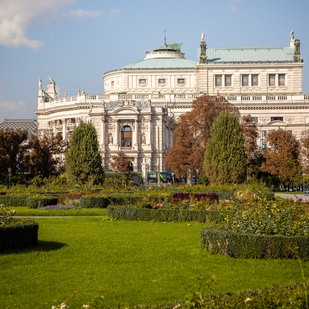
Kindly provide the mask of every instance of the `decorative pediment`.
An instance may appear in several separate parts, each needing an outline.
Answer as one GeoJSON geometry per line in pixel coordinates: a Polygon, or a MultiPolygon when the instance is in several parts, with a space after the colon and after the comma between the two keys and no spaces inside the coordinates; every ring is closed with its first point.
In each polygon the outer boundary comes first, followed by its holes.
{"type": "Polygon", "coordinates": [[[287,126],[287,123],[283,121],[279,120],[276,120],[269,122],[268,125],[281,126],[287,126]]]}
{"type": "Polygon", "coordinates": [[[121,100],[123,101],[119,101],[119,103],[115,110],[114,110],[112,114],[136,114],[138,113],[138,109],[134,100],[121,100]]]}

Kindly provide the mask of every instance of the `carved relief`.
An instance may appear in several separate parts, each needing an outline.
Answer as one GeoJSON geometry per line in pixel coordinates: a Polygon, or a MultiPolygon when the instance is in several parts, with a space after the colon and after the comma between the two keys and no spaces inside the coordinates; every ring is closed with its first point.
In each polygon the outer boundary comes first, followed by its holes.
{"type": "Polygon", "coordinates": [[[123,121],[119,121],[119,127],[120,131],[124,126],[130,126],[133,131],[135,128],[135,122],[132,120],[121,120],[123,121]]]}
{"type": "Polygon", "coordinates": [[[268,118],[259,118],[260,122],[264,124],[269,122],[271,120],[268,118]]]}
{"type": "Polygon", "coordinates": [[[288,123],[290,124],[294,122],[294,118],[292,117],[290,118],[285,118],[284,120],[288,123]]]}

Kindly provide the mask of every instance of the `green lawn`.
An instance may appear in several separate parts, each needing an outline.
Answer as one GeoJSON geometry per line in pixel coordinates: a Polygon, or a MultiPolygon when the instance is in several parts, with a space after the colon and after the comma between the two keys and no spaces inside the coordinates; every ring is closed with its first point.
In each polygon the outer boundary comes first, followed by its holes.
{"type": "MultiPolygon", "coordinates": [[[[0,308],[50,308],[63,302],[76,291],[78,291],[67,303],[71,309],[82,308],[83,304],[89,304],[100,288],[106,306],[146,304],[161,304],[184,298],[198,283],[197,277],[208,279],[213,275],[218,279],[210,285],[214,293],[229,291],[233,292],[249,289],[256,289],[271,285],[270,281],[280,285],[303,281],[298,260],[249,260],[234,259],[219,255],[211,255],[207,252],[201,252],[199,235],[202,225],[197,223],[162,223],[117,221],[105,222],[103,217],[77,217],[73,218],[47,218],[35,219],[39,224],[39,244],[35,247],[21,251],[7,252],[0,255],[1,273],[0,308]]],[[[306,267],[305,274],[309,278],[309,272],[306,267]]],[[[204,293],[210,293],[205,288],[204,293]]],[[[303,264],[308,267],[309,262],[303,264]]]]}
{"type": "Polygon", "coordinates": [[[17,206],[13,206],[10,208],[16,210],[16,216],[106,216],[106,209],[92,208],[73,209],[61,210],[53,210],[31,209],[27,208],[29,207],[17,206]]]}

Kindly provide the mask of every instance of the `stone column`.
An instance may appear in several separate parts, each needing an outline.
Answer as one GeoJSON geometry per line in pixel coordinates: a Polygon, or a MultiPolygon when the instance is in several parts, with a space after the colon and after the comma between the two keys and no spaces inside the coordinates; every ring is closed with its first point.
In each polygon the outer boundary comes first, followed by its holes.
{"type": "Polygon", "coordinates": [[[118,133],[119,129],[119,126],[118,119],[116,119],[115,128],[115,141],[114,145],[120,146],[119,145],[119,141],[118,136],[119,138],[119,131],[118,133]]]}
{"type": "Polygon", "coordinates": [[[64,119],[62,119],[62,129],[63,141],[66,137],[66,120],[64,119]]]}
{"type": "Polygon", "coordinates": [[[137,151],[138,149],[138,143],[139,145],[138,138],[138,121],[136,118],[134,123],[135,125],[134,140],[134,145],[136,148],[137,151]]]}
{"type": "Polygon", "coordinates": [[[56,132],[56,124],[54,120],[53,122],[53,133],[55,136],[56,132]]]}
{"type": "Polygon", "coordinates": [[[147,145],[151,145],[152,141],[151,143],[152,139],[152,134],[151,136],[152,132],[151,127],[152,127],[151,116],[150,116],[148,124],[148,128],[147,141],[146,140],[147,145]]]}
{"type": "Polygon", "coordinates": [[[105,150],[105,134],[106,136],[105,127],[105,121],[104,117],[102,117],[101,122],[101,134],[102,134],[101,138],[102,150],[105,150]]]}

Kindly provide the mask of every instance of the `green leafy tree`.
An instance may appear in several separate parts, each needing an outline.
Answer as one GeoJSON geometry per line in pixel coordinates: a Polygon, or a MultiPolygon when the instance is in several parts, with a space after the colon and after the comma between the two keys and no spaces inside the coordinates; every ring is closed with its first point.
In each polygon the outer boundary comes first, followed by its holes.
{"type": "Polygon", "coordinates": [[[92,182],[95,184],[102,183],[104,180],[104,171],[102,165],[102,159],[99,153],[98,148],[98,142],[97,135],[96,131],[94,127],[91,123],[87,123],[81,122],[80,124],[73,132],[70,145],[70,149],[66,156],[66,170],[68,182],[72,184],[84,184],[88,182],[92,182]]]}
{"type": "Polygon", "coordinates": [[[244,181],[246,177],[246,173],[247,159],[244,146],[244,139],[238,117],[227,112],[221,112],[211,127],[211,137],[206,146],[204,165],[204,170],[210,182],[222,184],[227,183],[240,183],[244,181]]]}
{"type": "Polygon", "coordinates": [[[27,138],[27,131],[24,130],[20,131],[7,129],[3,130],[3,128],[0,132],[0,177],[6,177],[8,174],[8,169],[10,166],[12,175],[14,175],[23,168],[21,164],[23,156],[25,153],[25,148],[23,144],[27,138]]]}

